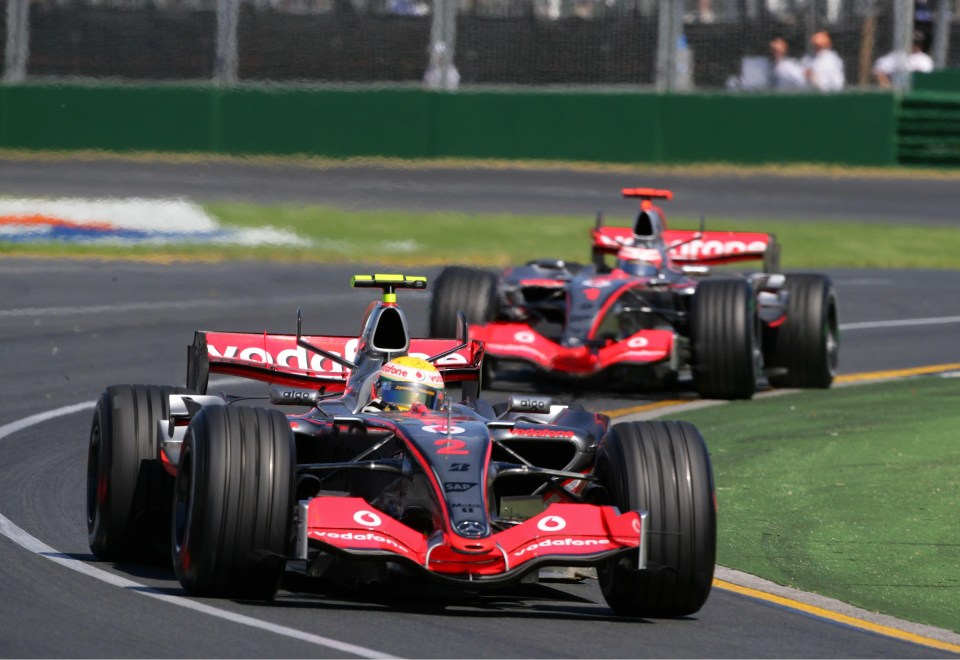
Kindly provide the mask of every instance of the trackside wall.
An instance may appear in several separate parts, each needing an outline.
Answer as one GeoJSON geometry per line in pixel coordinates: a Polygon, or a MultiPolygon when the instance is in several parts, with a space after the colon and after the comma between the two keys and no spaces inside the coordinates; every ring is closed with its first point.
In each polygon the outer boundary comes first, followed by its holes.
{"type": "Polygon", "coordinates": [[[882,166],[895,164],[896,100],[892,94],[850,93],[836,95],[708,94],[662,95],[638,92],[502,91],[463,91],[453,94],[401,88],[360,88],[248,87],[225,89],[208,86],[137,85],[27,84],[0,86],[0,147],[13,149],[204,152],[250,155],[255,154],[431,158],[440,157],[562,160],[631,163],[677,163],[724,162],[748,164],[814,162],[848,165],[882,166]]]}

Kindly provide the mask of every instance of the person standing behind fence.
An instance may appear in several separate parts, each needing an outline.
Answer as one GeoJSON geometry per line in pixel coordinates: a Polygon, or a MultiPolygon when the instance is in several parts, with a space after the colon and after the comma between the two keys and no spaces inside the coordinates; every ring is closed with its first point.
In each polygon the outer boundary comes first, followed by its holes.
{"type": "Polygon", "coordinates": [[[914,72],[927,73],[934,70],[934,63],[932,59],[924,50],[925,36],[922,31],[916,30],[913,36],[911,53],[907,55],[901,51],[893,51],[877,59],[873,68],[873,74],[879,86],[885,88],[890,88],[893,80],[898,73],[908,75],[914,72]]]}
{"type": "Polygon", "coordinates": [[[788,45],[785,39],[781,37],[775,37],[769,45],[771,55],[770,86],[777,90],[796,90],[806,87],[806,81],[803,68],[798,60],[788,56],[788,45]]]}
{"type": "Polygon", "coordinates": [[[812,88],[821,91],[837,91],[842,90],[845,84],[844,64],[841,58],[832,48],[831,38],[826,31],[816,32],[811,37],[810,42],[814,52],[804,58],[802,63],[806,80],[812,88]]]}

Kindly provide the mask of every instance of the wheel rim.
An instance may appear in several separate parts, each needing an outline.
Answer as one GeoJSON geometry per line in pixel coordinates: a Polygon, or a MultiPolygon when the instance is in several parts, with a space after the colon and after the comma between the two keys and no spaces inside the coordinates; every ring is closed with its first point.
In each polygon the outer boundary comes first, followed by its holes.
{"type": "Polygon", "coordinates": [[[107,479],[103,478],[101,466],[102,436],[102,430],[98,417],[93,424],[88,452],[87,467],[87,518],[88,532],[94,528],[98,518],[101,506],[106,500],[107,479]]]}
{"type": "Polygon", "coordinates": [[[175,553],[180,556],[192,513],[191,506],[193,498],[193,492],[192,455],[185,445],[179,460],[177,477],[175,483],[175,490],[173,542],[175,553]]]}

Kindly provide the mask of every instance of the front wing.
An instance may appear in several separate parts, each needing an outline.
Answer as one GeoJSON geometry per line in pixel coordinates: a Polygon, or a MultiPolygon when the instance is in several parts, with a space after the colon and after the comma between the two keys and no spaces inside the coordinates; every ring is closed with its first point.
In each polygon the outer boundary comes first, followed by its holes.
{"type": "Polygon", "coordinates": [[[485,354],[488,358],[493,358],[526,362],[546,371],[582,376],[594,375],[616,365],[646,365],[669,362],[672,370],[678,370],[675,332],[667,330],[642,330],[620,341],[599,347],[581,346],[563,346],[543,336],[524,323],[495,322],[482,325],[470,325],[471,338],[484,342],[485,354]]]}
{"type": "Polygon", "coordinates": [[[498,533],[479,539],[469,539],[440,531],[429,538],[373,507],[360,497],[323,496],[301,503],[299,511],[297,557],[306,560],[311,547],[360,559],[399,562],[436,581],[464,586],[502,586],[520,581],[527,573],[544,566],[595,565],[604,560],[625,555],[636,556],[639,569],[646,566],[647,513],[632,511],[621,514],[615,507],[585,504],[553,503],[541,514],[498,533]]]}

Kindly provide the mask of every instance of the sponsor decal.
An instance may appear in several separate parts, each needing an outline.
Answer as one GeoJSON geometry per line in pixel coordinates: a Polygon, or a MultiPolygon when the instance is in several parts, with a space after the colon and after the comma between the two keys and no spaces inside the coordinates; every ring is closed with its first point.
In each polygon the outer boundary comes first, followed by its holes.
{"type": "Polygon", "coordinates": [[[649,340],[646,338],[641,336],[639,337],[634,337],[630,338],[627,342],[627,346],[631,348],[641,348],[645,347],[649,344],[649,340]]]}
{"type": "Polygon", "coordinates": [[[512,435],[523,437],[550,438],[571,438],[575,436],[575,432],[570,430],[555,429],[549,428],[515,428],[511,430],[512,435]]]}
{"type": "Polygon", "coordinates": [[[310,536],[318,539],[322,539],[326,538],[336,540],[358,541],[365,542],[373,542],[388,546],[405,553],[410,553],[409,549],[392,539],[372,532],[341,532],[343,533],[320,531],[311,531],[310,536]]]}
{"type": "Polygon", "coordinates": [[[635,532],[640,533],[641,531],[641,523],[639,518],[633,520],[632,525],[633,529],[635,532]]]}
{"type": "Polygon", "coordinates": [[[362,510],[357,512],[353,515],[353,519],[357,524],[370,527],[377,527],[382,524],[382,520],[380,516],[371,511],[366,510],[362,510]]]}
{"type": "Polygon", "coordinates": [[[599,297],[601,292],[598,288],[588,288],[583,290],[583,295],[588,299],[586,300],[595,301],[599,297]]]}
{"type": "Polygon", "coordinates": [[[584,539],[564,538],[562,539],[545,539],[527,546],[513,553],[514,557],[519,557],[529,552],[534,552],[541,548],[580,547],[588,547],[609,545],[611,542],[607,539],[584,539]]]}
{"type": "Polygon", "coordinates": [[[449,467],[449,471],[454,472],[463,472],[468,471],[470,467],[470,463],[454,463],[449,467]]]}
{"type": "Polygon", "coordinates": [[[93,242],[117,244],[142,243],[160,244],[196,242],[253,245],[262,244],[309,245],[309,241],[289,231],[266,227],[254,229],[228,229],[223,227],[197,204],[183,199],[104,199],[96,200],[79,198],[47,199],[23,198],[0,200],[0,240],[16,242],[65,241],[89,243],[93,242]]]}
{"type": "Polygon", "coordinates": [[[583,284],[585,287],[596,288],[603,288],[608,287],[612,285],[612,280],[605,278],[591,278],[584,281],[583,284]]]}
{"type": "Polygon", "coordinates": [[[766,249],[766,243],[762,241],[747,242],[740,240],[731,239],[726,241],[716,240],[710,240],[706,241],[696,240],[671,249],[681,258],[691,259],[715,257],[756,252],[763,253],[766,249]]]}
{"type": "Polygon", "coordinates": [[[527,331],[520,331],[515,334],[514,338],[517,342],[524,343],[533,343],[535,340],[535,336],[533,332],[527,331]]]}
{"type": "Polygon", "coordinates": [[[444,482],[444,488],[445,492],[465,492],[476,486],[478,484],[471,482],[444,482]]]}
{"type": "Polygon", "coordinates": [[[562,517],[550,515],[543,518],[538,522],[537,526],[541,531],[550,532],[560,531],[566,527],[566,522],[562,517]]]}
{"type": "MultiPolygon", "coordinates": [[[[221,348],[211,344],[208,337],[208,353],[210,357],[217,358],[236,359],[251,362],[274,365],[290,369],[318,371],[316,372],[340,373],[345,370],[342,366],[316,354],[309,354],[305,348],[299,347],[281,350],[275,357],[265,349],[258,347],[247,347],[241,350],[238,346],[227,345],[221,348]]],[[[359,339],[350,339],[345,343],[343,354],[336,351],[329,351],[333,354],[351,361],[356,357],[357,350],[359,343],[359,339]]]]}
{"type": "Polygon", "coordinates": [[[446,434],[457,434],[464,433],[467,429],[456,426],[448,426],[445,424],[435,424],[431,425],[426,425],[421,428],[429,433],[446,434]]]}
{"type": "Polygon", "coordinates": [[[659,266],[662,262],[662,256],[659,250],[652,248],[625,246],[619,250],[617,256],[618,260],[630,262],[641,262],[659,266]]]}

